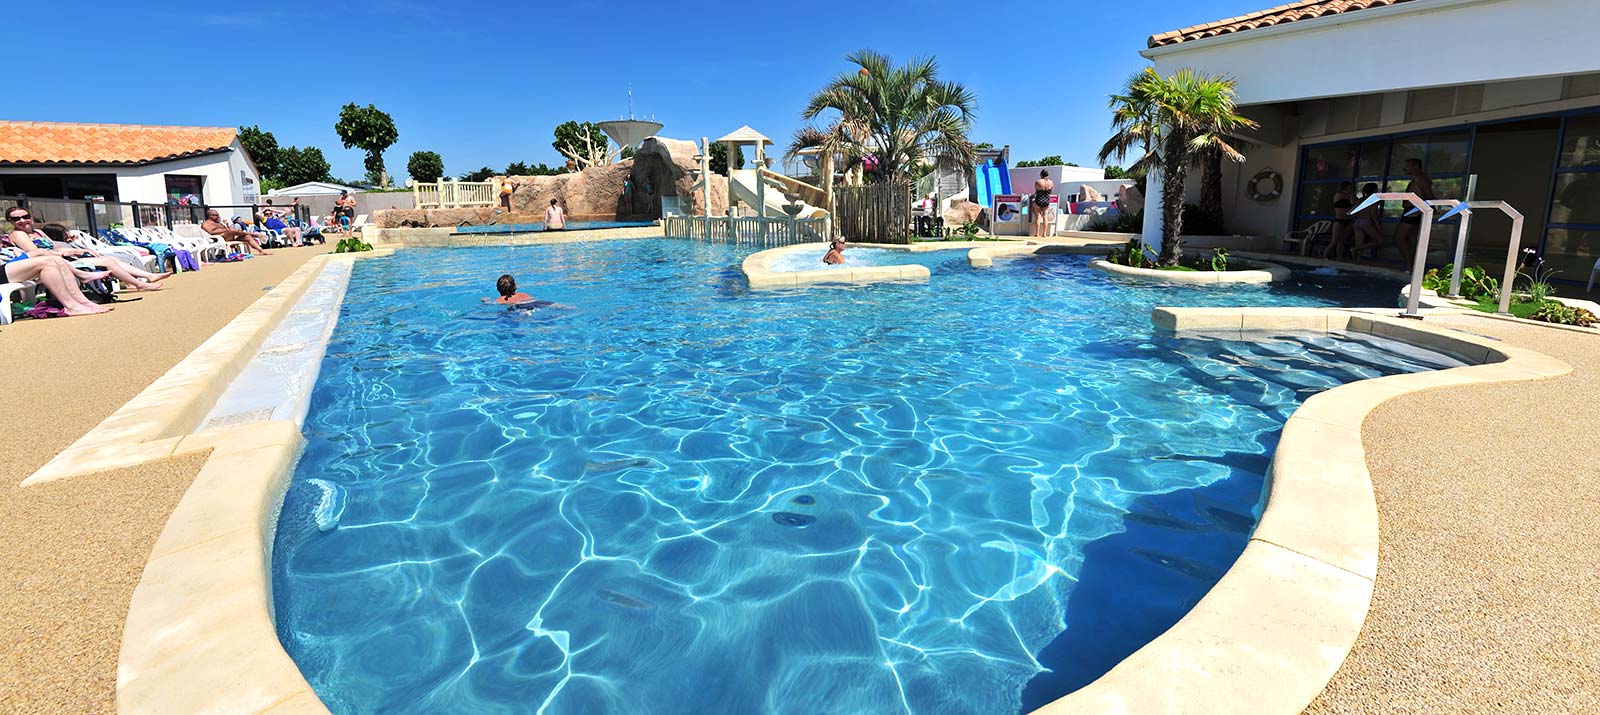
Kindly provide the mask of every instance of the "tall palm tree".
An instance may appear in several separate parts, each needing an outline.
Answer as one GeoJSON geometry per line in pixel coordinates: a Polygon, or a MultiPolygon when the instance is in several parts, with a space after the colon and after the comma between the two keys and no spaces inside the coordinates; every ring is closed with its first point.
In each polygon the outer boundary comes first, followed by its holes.
{"type": "Polygon", "coordinates": [[[918,58],[896,68],[887,56],[863,49],[848,56],[847,61],[857,66],[859,70],[841,74],[809,98],[801,118],[812,123],[827,114],[837,114],[824,130],[811,125],[797,132],[789,151],[807,148],[802,142],[822,149],[825,160],[836,154],[855,162],[871,154],[876,161],[878,174],[886,181],[907,181],[912,165],[929,157],[950,166],[971,165],[975,151],[967,136],[974,120],[976,103],[973,94],[959,83],[940,81],[937,62],[931,58],[918,58]]]}
{"type": "Polygon", "coordinates": [[[1227,135],[1256,127],[1257,123],[1236,113],[1234,81],[1224,76],[1204,74],[1184,68],[1165,78],[1148,68],[1131,77],[1124,92],[1110,96],[1113,136],[1102,146],[1101,162],[1115,155],[1120,160],[1137,145],[1145,151],[1134,167],[1160,168],[1162,179],[1162,248],[1159,258],[1161,265],[1176,265],[1181,257],[1183,200],[1188,171],[1213,151],[1232,161],[1243,161],[1243,155],[1231,144],[1227,135]]]}

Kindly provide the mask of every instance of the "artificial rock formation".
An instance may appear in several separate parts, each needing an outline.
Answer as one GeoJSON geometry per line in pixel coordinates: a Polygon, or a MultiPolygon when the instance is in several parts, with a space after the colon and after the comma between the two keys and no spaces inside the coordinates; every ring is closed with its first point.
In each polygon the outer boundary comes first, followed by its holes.
{"type": "MultiPolygon", "coordinates": [[[[642,142],[633,159],[556,176],[509,176],[513,188],[511,216],[496,212],[497,208],[379,211],[373,220],[381,227],[420,226],[455,226],[467,221],[470,225],[541,222],[552,197],[564,208],[570,221],[654,220],[661,217],[661,198],[692,197],[682,206],[698,216],[705,211],[703,191],[693,191],[690,170],[696,168],[696,145],[689,141],[652,137],[642,142]]],[[[711,178],[711,209],[714,216],[727,214],[727,178],[715,174],[711,178]]]]}

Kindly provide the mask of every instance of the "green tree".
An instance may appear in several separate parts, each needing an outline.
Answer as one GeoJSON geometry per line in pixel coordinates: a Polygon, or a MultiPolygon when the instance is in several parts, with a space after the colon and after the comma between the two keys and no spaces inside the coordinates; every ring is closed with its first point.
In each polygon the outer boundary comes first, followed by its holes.
{"type": "Polygon", "coordinates": [[[444,167],[442,159],[438,153],[430,151],[415,151],[409,158],[407,164],[408,174],[412,180],[420,182],[434,182],[444,175],[444,167]]]}
{"type": "Polygon", "coordinates": [[[1123,168],[1117,165],[1110,165],[1103,168],[1104,174],[1104,178],[1108,180],[1119,179],[1125,178],[1128,174],[1123,168]]]}
{"type": "Polygon", "coordinates": [[[478,170],[466,173],[461,176],[460,180],[464,182],[482,182],[487,180],[496,174],[494,170],[486,166],[478,170]]]}
{"type": "Polygon", "coordinates": [[[1176,266],[1181,256],[1185,183],[1189,169],[1212,151],[1237,162],[1245,158],[1228,142],[1227,134],[1257,127],[1256,123],[1235,113],[1235,82],[1227,77],[1182,69],[1165,78],[1148,68],[1130,78],[1122,93],[1111,96],[1109,105],[1113,115],[1113,136],[1103,145],[1099,158],[1102,163],[1114,156],[1120,159],[1136,147],[1144,153],[1131,169],[1155,168],[1161,170],[1162,228],[1161,265],[1176,266]]]}
{"type": "Polygon", "coordinates": [[[551,167],[543,163],[531,166],[530,165],[528,174],[534,176],[554,176],[566,173],[564,167],[551,167]]]}
{"type": "Polygon", "coordinates": [[[576,162],[580,170],[594,166],[613,163],[620,154],[610,148],[608,139],[594,123],[586,122],[567,121],[554,128],[554,141],[552,145],[561,155],[576,162]]]}
{"type": "Polygon", "coordinates": [[[1058,155],[1050,155],[1038,160],[1025,160],[1017,162],[1016,168],[1035,167],[1058,166],[1076,166],[1078,165],[1066,162],[1058,155]]]}
{"type": "Polygon", "coordinates": [[[362,108],[352,102],[342,107],[335,129],[345,148],[358,148],[367,153],[364,163],[369,178],[376,178],[378,183],[387,189],[388,179],[381,153],[397,141],[398,133],[391,116],[372,105],[362,108]]]}
{"type": "Polygon", "coordinates": [[[998,147],[989,142],[981,142],[974,145],[974,150],[994,150],[998,147]]]}
{"type": "Polygon", "coordinates": [[[315,181],[331,181],[331,167],[320,150],[315,147],[307,147],[303,149],[291,146],[280,150],[278,154],[279,166],[278,180],[286,186],[315,181]]]}
{"type": "Polygon", "coordinates": [[[968,138],[976,108],[975,95],[959,83],[942,81],[934,58],[916,58],[897,68],[886,55],[863,49],[845,58],[859,70],[842,73],[810,97],[801,117],[809,123],[829,115],[833,121],[823,130],[811,124],[797,132],[791,151],[806,148],[802,142],[823,150],[825,160],[836,154],[854,162],[870,154],[876,159],[878,176],[885,181],[905,181],[914,163],[930,157],[944,165],[965,167],[973,164],[974,146],[968,138]]]}
{"type": "Polygon", "coordinates": [[[254,163],[262,179],[280,179],[279,147],[273,133],[260,130],[258,126],[253,125],[249,127],[239,126],[238,134],[241,144],[254,163]]]}
{"type": "MultiPolygon", "coordinates": [[[[710,152],[709,167],[712,172],[725,176],[729,175],[728,157],[726,145],[721,141],[710,143],[710,152]]],[[[742,150],[734,154],[734,170],[742,169],[746,166],[742,150]]]]}
{"type": "Polygon", "coordinates": [[[531,167],[523,162],[518,161],[508,164],[503,174],[507,176],[524,176],[531,175],[531,167]]]}

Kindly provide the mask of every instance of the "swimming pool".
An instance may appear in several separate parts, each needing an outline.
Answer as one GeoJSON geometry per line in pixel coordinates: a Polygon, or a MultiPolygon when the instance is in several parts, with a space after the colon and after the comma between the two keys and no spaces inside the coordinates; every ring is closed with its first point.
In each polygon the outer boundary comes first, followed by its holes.
{"type": "MultiPolygon", "coordinates": [[[[783,253],[775,258],[767,265],[767,269],[776,272],[786,272],[818,270],[835,267],[823,263],[823,258],[827,251],[826,245],[820,244],[783,253]]],[[[896,265],[919,262],[910,251],[890,249],[848,247],[845,252],[846,267],[896,265]]],[[[956,253],[945,253],[936,260],[941,263],[951,258],[956,253]]]]}
{"type": "Polygon", "coordinates": [[[1312,276],[1266,287],[1116,286],[1079,256],[1045,256],[968,269],[963,251],[914,255],[936,270],[932,282],[749,292],[736,268],[745,250],[664,239],[493,249],[411,250],[357,266],[311,402],[306,446],[284,505],[274,548],[274,602],[280,640],[333,712],[998,713],[1032,709],[1088,682],[1178,620],[1237,558],[1253,525],[1264,472],[1284,419],[1308,395],[1354,379],[1456,364],[1440,356],[1366,339],[1297,335],[1259,342],[1161,336],[1149,327],[1152,305],[1389,305],[1395,286],[1312,276]],[[523,290],[567,307],[524,313],[481,304],[499,273],[515,273],[523,290]]]}

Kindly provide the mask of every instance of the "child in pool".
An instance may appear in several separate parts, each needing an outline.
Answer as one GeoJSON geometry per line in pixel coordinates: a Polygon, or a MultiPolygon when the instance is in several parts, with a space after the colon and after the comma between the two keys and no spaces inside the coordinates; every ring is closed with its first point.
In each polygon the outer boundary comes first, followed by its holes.
{"type": "Polygon", "coordinates": [[[497,291],[500,296],[493,301],[498,304],[518,304],[529,303],[535,300],[532,296],[518,291],[515,279],[509,273],[499,277],[497,281],[497,291]]]}

